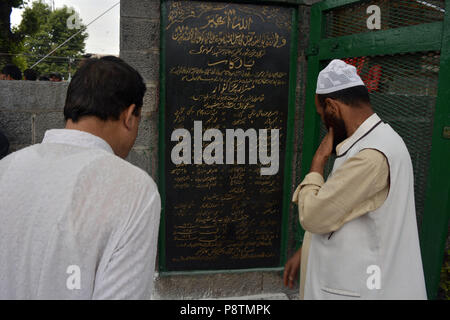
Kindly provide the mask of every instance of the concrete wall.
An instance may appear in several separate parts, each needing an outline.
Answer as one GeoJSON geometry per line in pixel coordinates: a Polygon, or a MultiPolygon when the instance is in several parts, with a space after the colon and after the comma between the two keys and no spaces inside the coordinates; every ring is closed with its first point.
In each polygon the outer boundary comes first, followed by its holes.
{"type": "Polygon", "coordinates": [[[12,152],[41,141],[47,128],[59,127],[63,127],[64,123],[62,113],[67,88],[67,84],[44,82],[10,81],[0,81],[0,128],[7,137],[10,143],[10,152],[12,152]]]}
{"type": "MultiPolygon", "coordinates": [[[[46,130],[56,128],[64,128],[64,120],[63,111],[68,84],[64,83],[21,81],[0,81],[0,130],[2,130],[10,142],[10,153],[30,145],[41,142],[44,136],[46,130]]],[[[151,121],[151,113],[145,108],[143,115],[137,140],[127,160],[148,172],[152,176],[156,179],[155,175],[157,164],[155,160],[157,156],[157,150],[154,149],[157,144],[157,124],[151,121]]],[[[147,95],[146,100],[150,99],[147,95]]]]}
{"type": "MultiPolygon", "coordinates": [[[[157,127],[159,76],[160,48],[160,0],[121,0],[121,35],[120,56],[141,72],[149,88],[149,93],[145,103],[145,108],[149,115],[149,121],[152,127],[157,127]]],[[[171,299],[176,298],[218,298],[263,295],[267,297],[275,297],[296,298],[298,294],[298,288],[291,290],[284,288],[282,281],[282,272],[239,272],[236,273],[200,274],[169,276],[158,276],[155,285],[155,298],[171,299]]],[[[300,170],[301,148],[300,144],[302,138],[306,64],[305,50],[308,42],[310,5],[318,1],[310,0],[299,6],[299,20],[297,94],[295,121],[295,148],[292,166],[293,170],[291,194],[300,181],[299,174],[300,170]]],[[[292,205],[290,212],[289,247],[288,258],[294,252],[294,248],[299,239],[295,239],[297,215],[297,207],[292,205]]],[[[155,152],[151,157],[153,163],[157,164],[155,152]]],[[[151,150],[156,150],[156,146],[151,150]]]]}

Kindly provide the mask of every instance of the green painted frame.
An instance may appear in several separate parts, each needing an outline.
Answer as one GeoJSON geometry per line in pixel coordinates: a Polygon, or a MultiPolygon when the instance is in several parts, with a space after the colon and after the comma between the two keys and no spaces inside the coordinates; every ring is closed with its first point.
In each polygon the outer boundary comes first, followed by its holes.
{"type": "Polygon", "coordinates": [[[291,197],[292,166],[294,133],[296,90],[297,64],[298,15],[298,8],[295,4],[302,4],[303,0],[233,0],[228,2],[263,4],[261,3],[288,6],[293,8],[292,23],[290,58],[289,94],[287,126],[284,181],[283,183],[284,191],[282,200],[283,204],[282,215],[281,246],[279,267],[271,268],[241,269],[217,270],[179,271],[181,272],[168,271],[166,267],[165,244],[165,229],[166,225],[165,216],[165,162],[166,141],[165,132],[165,97],[166,93],[165,82],[165,72],[166,68],[165,57],[165,30],[163,28],[166,14],[166,10],[164,4],[167,0],[160,0],[161,5],[160,26],[160,75],[159,79],[160,83],[159,108],[159,155],[158,186],[161,198],[161,216],[158,246],[158,269],[161,276],[184,275],[204,274],[227,273],[261,271],[283,271],[287,258],[288,235],[289,229],[288,223],[289,219],[289,212],[291,197]]]}
{"type": "Polygon", "coordinates": [[[446,12],[442,28],[442,41],[439,80],[438,95],[435,113],[430,164],[428,177],[425,210],[420,237],[424,269],[426,280],[428,297],[432,299],[436,298],[439,286],[441,269],[442,266],[450,216],[450,139],[444,137],[443,132],[445,126],[450,126],[450,86],[450,80],[448,76],[450,73],[450,1],[446,1],[446,12]]]}
{"type": "Polygon", "coordinates": [[[443,137],[444,126],[450,126],[450,80],[448,76],[450,72],[450,1],[446,1],[446,11],[444,21],[424,24],[415,26],[358,34],[329,39],[323,39],[324,22],[322,18],[324,11],[357,2],[358,0],[326,0],[311,6],[311,30],[309,47],[307,51],[308,61],[308,70],[306,92],[304,137],[310,137],[304,139],[301,174],[302,179],[309,171],[311,162],[319,142],[319,118],[315,111],[314,105],[316,81],[319,71],[321,60],[353,56],[389,54],[423,51],[441,51],[438,96],[435,109],[431,156],[427,183],[425,207],[420,236],[421,249],[427,289],[428,299],[435,299],[437,295],[450,214],[450,140],[443,137]]]}

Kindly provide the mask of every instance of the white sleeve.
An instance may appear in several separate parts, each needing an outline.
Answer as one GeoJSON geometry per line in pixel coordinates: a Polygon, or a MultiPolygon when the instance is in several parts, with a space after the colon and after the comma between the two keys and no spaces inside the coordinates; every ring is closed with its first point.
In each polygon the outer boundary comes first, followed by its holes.
{"type": "Polygon", "coordinates": [[[120,238],[119,242],[114,251],[103,274],[102,274],[100,283],[96,283],[93,294],[93,299],[105,300],[114,299],[128,299],[133,300],[150,299],[153,288],[153,279],[157,249],[161,204],[160,197],[155,187],[154,191],[144,208],[133,214],[120,238]]]}

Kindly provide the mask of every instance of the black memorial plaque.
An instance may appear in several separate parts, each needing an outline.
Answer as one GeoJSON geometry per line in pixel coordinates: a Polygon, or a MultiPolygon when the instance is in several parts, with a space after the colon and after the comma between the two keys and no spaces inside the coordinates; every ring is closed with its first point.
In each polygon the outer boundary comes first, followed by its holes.
{"type": "MultiPolygon", "coordinates": [[[[291,27],[293,11],[289,7],[213,2],[181,1],[166,1],[164,5],[164,14],[165,106],[165,239],[165,271],[210,270],[259,268],[276,267],[280,265],[282,218],[282,204],[288,108],[291,27]],[[237,164],[237,156],[234,152],[234,164],[227,163],[227,129],[254,129],[260,138],[260,129],[268,129],[266,154],[271,155],[271,129],[279,129],[279,171],[272,175],[261,175],[261,168],[268,167],[267,161],[264,165],[259,155],[256,165],[250,163],[250,151],[258,149],[249,137],[245,141],[245,164],[237,164]],[[200,153],[200,163],[194,159],[194,139],[202,136],[207,129],[218,129],[223,135],[223,164],[208,164],[200,153]],[[189,144],[191,163],[174,164],[172,157],[173,150],[181,140],[189,144]],[[189,130],[191,141],[186,136],[176,141],[171,141],[172,134],[178,129],[189,130]],[[201,133],[194,133],[194,121],[201,122],[201,133]]],[[[220,144],[220,139],[201,142],[201,151],[213,142],[220,144]]]]}

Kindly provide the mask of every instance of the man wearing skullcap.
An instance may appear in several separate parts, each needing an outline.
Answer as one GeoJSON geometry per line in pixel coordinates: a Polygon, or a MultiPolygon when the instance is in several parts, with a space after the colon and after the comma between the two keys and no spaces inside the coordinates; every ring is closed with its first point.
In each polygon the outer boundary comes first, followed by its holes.
{"type": "Polygon", "coordinates": [[[354,67],[340,60],[333,60],[318,76],[315,103],[316,109],[328,131],[313,157],[310,171],[295,191],[293,201],[298,204],[300,225],[306,230],[302,247],[286,264],[284,276],[285,285],[292,286],[300,268],[300,299],[427,299],[417,227],[414,198],[414,178],[410,155],[401,137],[373,111],[367,89],[354,67]],[[331,153],[336,153],[336,158],[332,172],[325,182],[323,175],[324,167],[331,153]]]}

